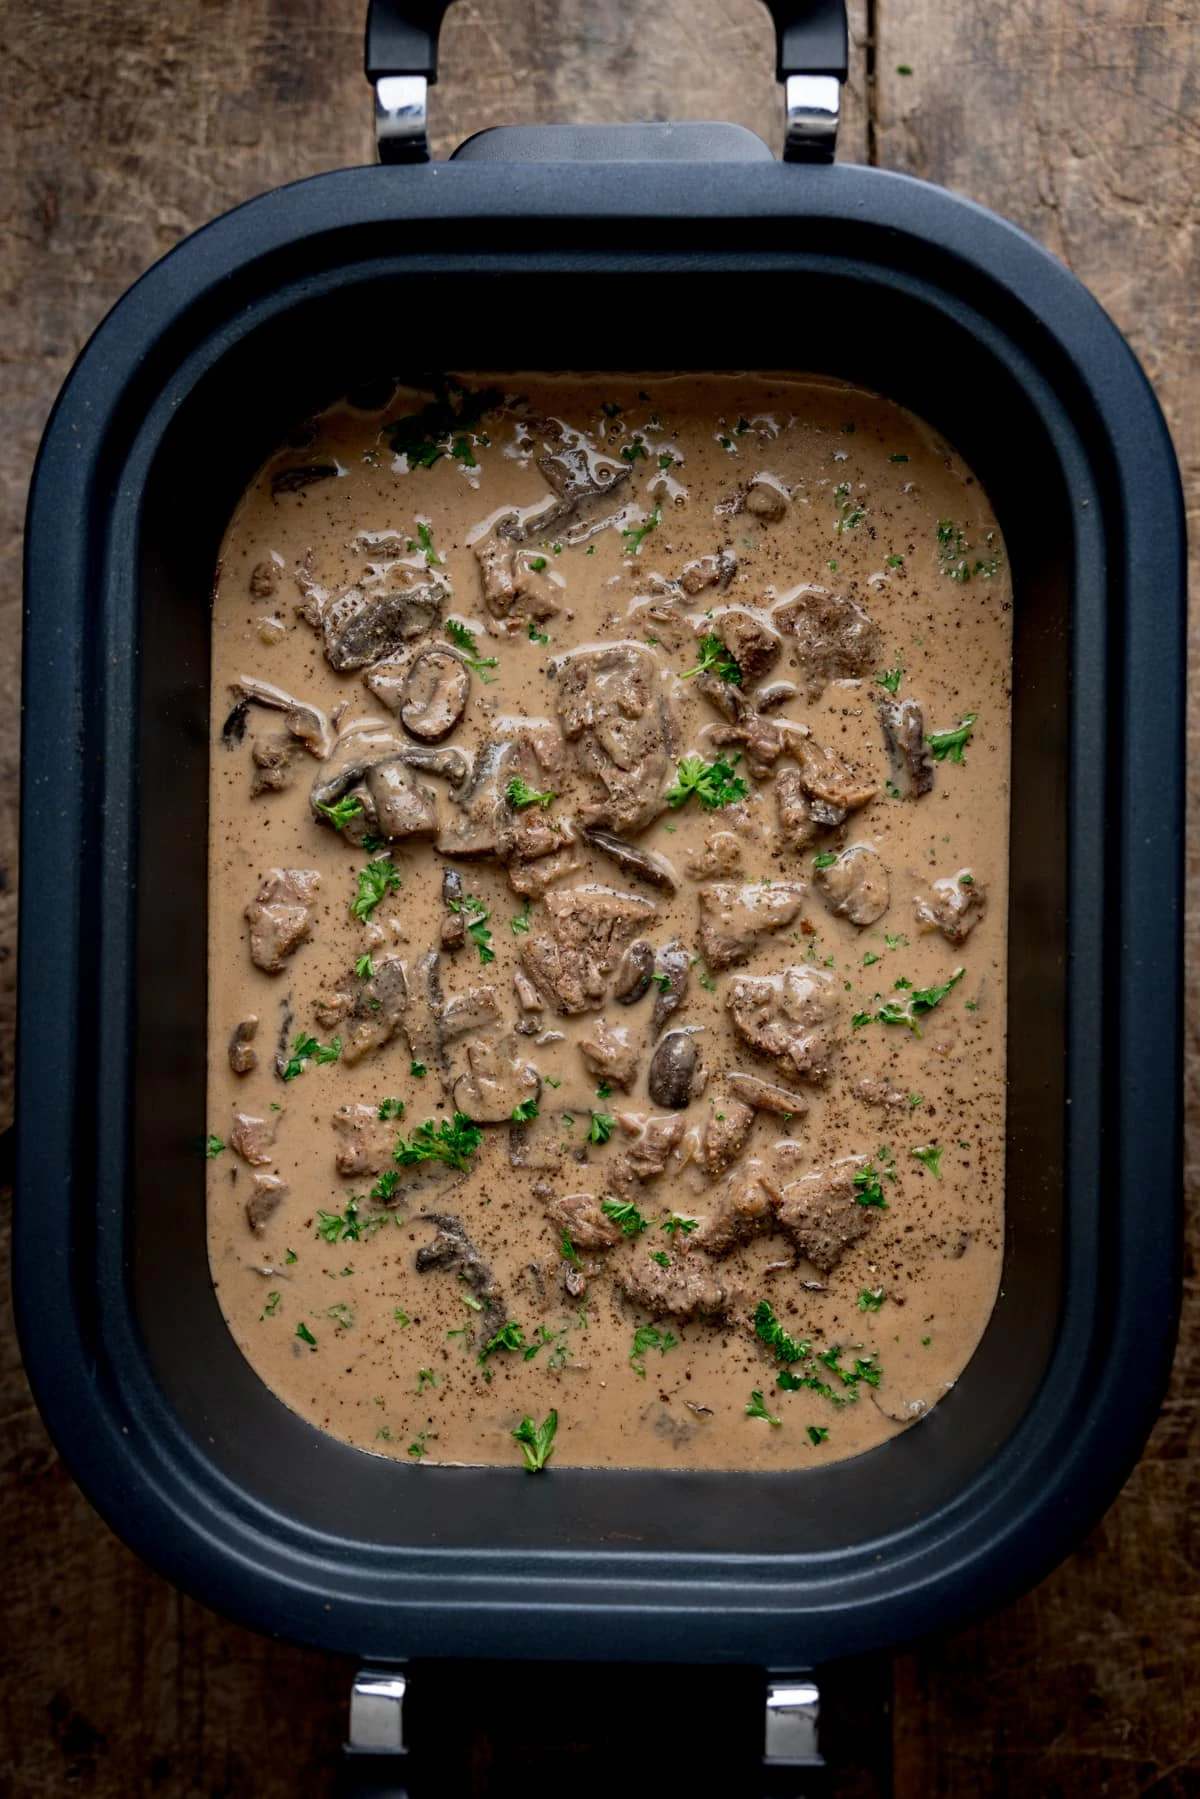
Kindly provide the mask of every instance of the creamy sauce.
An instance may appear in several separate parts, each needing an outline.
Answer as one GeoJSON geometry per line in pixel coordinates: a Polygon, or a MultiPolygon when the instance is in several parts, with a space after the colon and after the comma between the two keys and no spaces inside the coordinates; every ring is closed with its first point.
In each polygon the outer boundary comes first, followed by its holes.
{"type": "Polygon", "coordinates": [[[856,1455],[917,1420],[954,1383],[980,1338],[996,1295],[1002,1252],[1011,591],[1002,541],[984,493],[955,454],[910,413],[855,389],[789,377],[494,377],[509,400],[477,416],[469,398],[409,426],[430,396],[397,391],[381,413],[336,406],[264,469],[241,502],[224,542],[214,605],[210,839],[209,1240],[212,1275],[231,1333],[264,1382],[295,1412],[363,1450],[413,1461],[520,1464],[519,1421],[558,1415],[552,1464],[780,1470],[856,1455]],[[427,1124],[450,1130],[455,1111],[482,1122],[458,1137],[465,1168],[391,1158],[427,1124]],[[600,956],[574,955],[578,905],[610,911],[600,956]],[[587,820],[655,861],[647,879],[583,836],[587,820]],[[909,728],[908,755],[887,753],[881,713],[896,690],[892,735],[909,728]],[[415,812],[424,835],[380,839],[381,821],[415,812]],[[678,790],[683,757],[711,800],[678,790]],[[462,877],[457,912],[444,904],[444,869],[462,877]],[[503,744],[498,788],[478,752],[503,744]],[[511,805],[515,776],[547,802],[511,805]]]}

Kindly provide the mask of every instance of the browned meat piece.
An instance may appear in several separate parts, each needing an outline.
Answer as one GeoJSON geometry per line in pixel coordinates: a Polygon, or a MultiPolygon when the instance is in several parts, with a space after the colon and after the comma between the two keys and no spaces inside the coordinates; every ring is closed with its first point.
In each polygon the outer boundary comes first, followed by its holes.
{"type": "Polygon", "coordinates": [[[541,916],[521,942],[519,954],[526,971],[558,1011],[568,1015],[600,1009],[607,994],[607,981],[628,942],[655,916],[656,909],[651,901],[601,887],[582,887],[548,892],[541,903],[541,916]]]}
{"type": "Polygon", "coordinates": [[[562,1146],[564,1131],[561,1114],[542,1112],[536,1119],[524,1124],[510,1124],[508,1136],[510,1167],[539,1172],[557,1171],[563,1163],[564,1153],[562,1146]]]}
{"type": "Polygon", "coordinates": [[[734,1297],[733,1288],[720,1278],[703,1252],[685,1249],[675,1252],[666,1268],[646,1257],[639,1258],[620,1276],[621,1284],[632,1301],[648,1310],[655,1317],[666,1318],[681,1323],[696,1317],[717,1318],[727,1311],[734,1297]]]}
{"type": "Polygon", "coordinates": [[[807,731],[787,720],[767,720],[752,709],[744,709],[738,722],[730,725],[713,727],[706,733],[716,747],[741,747],[745,752],[749,770],[757,779],[766,779],[781,755],[798,753],[794,746],[804,740],[807,731]]]}
{"type": "Polygon", "coordinates": [[[740,868],[743,852],[743,847],[736,835],[728,830],[718,830],[706,837],[702,851],[691,853],[687,859],[688,873],[698,880],[734,874],[740,868]]]}
{"type": "Polygon", "coordinates": [[[888,871],[877,851],[869,845],[855,843],[840,853],[832,864],[816,868],[814,875],[814,885],[829,910],[860,927],[874,923],[886,912],[890,898],[888,871]]]}
{"type": "Polygon", "coordinates": [[[374,834],[392,842],[418,837],[434,837],[439,829],[435,795],[430,789],[421,785],[402,761],[394,759],[372,764],[366,771],[366,788],[374,810],[374,834]]]}
{"type": "Polygon", "coordinates": [[[890,698],[879,702],[878,710],[894,783],[903,798],[920,796],[930,791],[934,784],[934,762],[926,744],[924,718],[921,706],[915,700],[890,698]]]}
{"type": "Polygon", "coordinates": [[[868,1167],[865,1157],[848,1157],[834,1163],[829,1169],[784,1186],[776,1207],[777,1223],[795,1244],[800,1254],[825,1275],[838,1264],[846,1250],[870,1231],[878,1219],[878,1209],[859,1203],[853,1177],[868,1167]]]}
{"type": "Polygon", "coordinates": [[[710,586],[716,586],[722,591],[728,586],[737,568],[736,557],[726,548],[718,553],[699,558],[686,564],[680,574],[680,585],[687,596],[694,597],[710,586]]]}
{"type": "Polygon", "coordinates": [[[772,885],[716,883],[699,888],[699,941],[702,954],[710,969],[717,970],[745,960],[752,954],[762,938],[788,925],[798,916],[803,904],[805,889],[798,884],[781,882],[772,885]]]}
{"type": "Polygon", "coordinates": [[[753,1165],[735,1170],[712,1197],[711,1207],[703,1216],[691,1242],[694,1247],[716,1257],[724,1256],[740,1244],[775,1228],[774,1205],[782,1197],[758,1167],[753,1165]]]}
{"type": "Polygon", "coordinates": [[[805,790],[803,780],[799,770],[789,765],[778,770],[775,780],[776,815],[780,834],[786,847],[796,853],[802,852],[816,837],[821,827],[814,815],[812,804],[805,790]]]}
{"type": "Polygon", "coordinates": [[[521,1056],[518,1037],[510,1033],[497,1040],[480,1039],[468,1040],[465,1046],[467,1072],[459,1076],[453,1087],[453,1108],[479,1124],[497,1124],[510,1121],[515,1111],[526,1102],[540,1099],[541,1081],[536,1068],[521,1056]]]}
{"type": "Polygon", "coordinates": [[[530,557],[518,551],[516,544],[501,524],[472,546],[480,568],[483,598],[490,616],[511,630],[531,620],[542,621],[556,615],[560,609],[558,587],[543,572],[532,567],[530,557]]]}
{"type": "Polygon", "coordinates": [[[674,734],[653,652],[641,646],[618,644],[600,650],[576,650],[552,662],[548,669],[556,684],[557,715],[565,737],[572,745],[576,764],[591,785],[595,797],[580,807],[581,822],[625,831],[643,828],[662,810],[674,734]]]}
{"type": "Polygon", "coordinates": [[[799,1093],[763,1080],[757,1076],[738,1071],[730,1071],[724,1077],[724,1082],[737,1099],[754,1110],[768,1112],[787,1119],[804,1116],[808,1108],[808,1099],[799,1093]]]}
{"type": "Polygon", "coordinates": [[[890,1108],[908,1107],[908,1094],[885,1079],[872,1077],[864,1075],[855,1080],[852,1086],[853,1093],[867,1104],[890,1108]]]}
{"type": "Polygon", "coordinates": [[[558,504],[528,520],[524,528],[540,539],[552,528],[576,522],[595,513],[598,505],[607,502],[631,475],[632,466],[597,453],[583,445],[571,446],[563,444],[560,429],[554,421],[547,421],[540,429],[549,446],[536,458],[537,466],[557,498],[558,504]]]}
{"type": "Polygon", "coordinates": [[[333,1116],[333,1129],[337,1140],[335,1159],[338,1174],[344,1178],[377,1175],[389,1165],[398,1127],[395,1123],[380,1119],[377,1108],[369,1105],[356,1104],[340,1106],[333,1116]]]}
{"type": "Polygon", "coordinates": [[[627,1005],[635,1003],[643,997],[649,987],[654,968],[655,956],[652,946],[642,939],[631,944],[621,957],[613,981],[613,995],[621,1003],[627,1005]]]}
{"type": "Polygon", "coordinates": [[[664,1172],[670,1155],[682,1139],[686,1122],[684,1115],[677,1113],[666,1117],[631,1113],[617,1113],[616,1118],[619,1129],[635,1140],[622,1159],[625,1170],[637,1181],[642,1182],[658,1177],[664,1172]]]}
{"type": "Polygon", "coordinates": [[[282,566],[269,558],[256,564],[252,570],[249,580],[249,592],[254,598],[263,599],[273,596],[278,587],[282,566]]]}
{"type": "Polygon", "coordinates": [[[256,738],[251,747],[251,759],[254,766],[251,781],[251,797],[257,797],[264,793],[283,791],[291,782],[291,756],[294,745],[292,738],[285,735],[273,735],[265,738],[256,738]]]}
{"type": "Polygon", "coordinates": [[[253,1166],[266,1166],[274,1161],[273,1150],[279,1121],[283,1112],[273,1112],[265,1119],[246,1114],[237,1114],[230,1132],[229,1145],[244,1161],[253,1166]]]}
{"type": "Polygon", "coordinates": [[[703,1088],[707,1075],[701,1061],[700,1048],[695,1031],[681,1029],[669,1032],[661,1038],[652,1057],[648,1074],[648,1095],[653,1104],[676,1110],[683,1110],[703,1088]]]}
{"type": "Polygon", "coordinates": [[[236,1025],[230,1037],[228,1047],[228,1057],[231,1069],[236,1074],[241,1075],[251,1072],[257,1065],[257,1054],[251,1045],[256,1035],[259,1021],[257,1016],[251,1015],[236,1025]]]}
{"type": "Polygon", "coordinates": [[[680,939],[676,938],[660,948],[655,954],[653,979],[656,987],[651,1024],[651,1039],[657,1038],[669,1019],[685,1002],[689,986],[691,957],[680,939]]]}
{"type": "Polygon", "coordinates": [[[779,1062],[786,1073],[819,1082],[827,1078],[835,1042],[838,1002],[833,974],[826,970],[804,966],[788,968],[781,976],[739,977],[732,982],[725,1002],[736,1032],[752,1049],[779,1062]]]}
{"type": "Polygon", "coordinates": [[[784,517],[788,509],[789,494],[770,480],[758,476],[749,486],[743,500],[743,509],[753,517],[764,523],[777,523],[784,517]]]}
{"type": "Polygon", "coordinates": [[[733,1165],[748,1141],[754,1122],[754,1109],[725,1090],[714,1095],[701,1140],[697,1159],[706,1174],[712,1177],[722,1174],[733,1165]]]}
{"type": "Polygon", "coordinates": [[[353,994],[353,1001],[343,1029],[342,1060],[348,1065],[354,1065],[370,1052],[389,1042],[398,1030],[407,1005],[408,994],[405,966],[397,956],[387,956],[376,965],[374,974],[369,980],[353,982],[346,976],[346,989],[353,994]]]}
{"type": "Polygon", "coordinates": [[[253,1179],[253,1192],[246,1204],[245,1210],[249,1229],[257,1235],[262,1235],[269,1220],[289,1193],[289,1188],[279,1176],[258,1174],[253,1179]]]}
{"type": "Polygon", "coordinates": [[[595,1021],[589,1036],[579,1038],[579,1048],[589,1075],[597,1081],[628,1091],[636,1080],[639,1064],[639,1046],[632,1042],[627,1027],[612,1025],[602,1017],[595,1021]]]}
{"type": "Polygon", "coordinates": [[[952,945],[961,945],[974,927],[986,915],[986,888],[973,877],[969,869],[963,869],[953,876],[934,880],[927,895],[918,895],[914,901],[914,910],[918,923],[926,930],[939,930],[952,945]]]}
{"type": "Polygon", "coordinates": [[[509,882],[515,892],[523,897],[533,899],[539,898],[553,886],[581,869],[582,863],[572,838],[563,832],[554,837],[552,848],[527,858],[516,853],[506,866],[509,882]]]}
{"type": "Polygon", "coordinates": [[[546,1217],[557,1233],[565,1232],[574,1248],[593,1250],[612,1248],[622,1240],[621,1228],[603,1212],[601,1200],[591,1193],[578,1193],[555,1198],[546,1205],[546,1217]]]}
{"type": "Polygon", "coordinates": [[[732,606],[715,612],[711,619],[697,620],[695,626],[697,636],[716,636],[739,666],[743,685],[749,685],[758,680],[772,668],[781,654],[782,644],[779,635],[756,614],[744,608],[732,606]]]}
{"type": "Polygon", "coordinates": [[[442,893],[443,913],[440,928],[440,946],[447,951],[457,951],[466,944],[466,919],[461,909],[464,896],[464,890],[461,876],[457,870],[450,867],[444,867],[442,873],[442,893]]]}
{"type": "Polygon", "coordinates": [[[354,587],[326,605],[320,619],[326,657],[335,671],[345,674],[395,654],[404,644],[436,627],[440,623],[443,588],[433,583],[408,586],[389,593],[369,594],[354,587]]]}
{"type": "Polygon", "coordinates": [[[515,828],[514,815],[505,795],[509,781],[521,772],[518,744],[507,738],[487,738],[477,751],[469,780],[453,796],[452,815],[443,825],[437,839],[437,849],[444,855],[467,857],[490,855],[505,858],[511,852],[515,828]]]}
{"type": "Polygon", "coordinates": [[[398,709],[401,722],[409,733],[424,742],[439,742],[454,730],[465,712],[471,689],[470,673],[461,658],[448,648],[437,647],[425,650],[413,662],[406,676],[398,709]]]}
{"type": "Polygon", "coordinates": [[[799,765],[802,784],[813,805],[813,814],[818,823],[839,824],[847,812],[859,809],[878,794],[878,784],[859,773],[837,753],[822,746],[809,736],[796,743],[794,751],[799,765]]]}
{"type": "Polygon", "coordinates": [[[312,870],[273,868],[264,876],[255,900],[246,907],[244,916],[250,927],[250,953],[256,966],[268,973],[280,973],[284,962],[308,936],[312,925],[319,874],[312,870]]]}
{"type": "Polygon", "coordinates": [[[796,640],[801,668],[801,693],[805,701],[813,702],[831,681],[862,676],[879,657],[879,631],[870,616],[852,599],[812,585],[774,608],[771,619],[778,631],[796,640]]]}
{"type": "Polygon", "coordinates": [[[489,1332],[501,1331],[507,1320],[507,1312],[499,1283],[471,1240],[460,1219],[453,1215],[430,1212],[420,1214],[411,1222],[436,1225],[437,1233],[431,1242],[418,1250],[414,1259],[417,1271],[422,1274],[438,1270],[457,1271],[462,1281],[484,1308],[489,1332]]]}

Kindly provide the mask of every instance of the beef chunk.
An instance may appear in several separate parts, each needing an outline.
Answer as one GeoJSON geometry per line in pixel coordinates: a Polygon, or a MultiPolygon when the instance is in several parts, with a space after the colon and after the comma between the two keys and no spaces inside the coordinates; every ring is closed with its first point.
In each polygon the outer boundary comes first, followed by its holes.
{"type": "Polygon", "coordinates": [[[804,1116],[808,1108],[808,1099],[801,1094],[740,1071],[730,1071],[723,1077],[725,1084],[738,1100],[756,1111],[763,1111],[788,1119],[804,1116]]]}
{"type": "Polygon", "coordinates": [[[827,970],[803,966],[788,968],[782,975],[738,978],[732,982],[725,1001],[737,1035],[755,1051],[778,1062],[785,1073],[820,1082],[828,1077],[835,1038],[838,1004],[834,976],[827,970]]]}
{"type": "Polygon", "coordinates": [[[258,1016],[250,1015],[236,1025],[230,1037],[228,1047],[228,1057],[231,1069],[235,1074],[243,1075],[252,1071],[257,1065],[257,1054],[252,1045],[258,1026],[258,1016]]]}
{"type": "Polygon", "coordinates": [[[275,734],[265,738],[255,738],[251,748],[253,770],[250,789],[252,797],[258,797],[264,793],[283,791],[291,782],[291,758],[295,741],[288,735],[275,734]]]}
{"type": "Polygon", "coordinates": [[[934,880],[927,895],[918,895],[914,901],[914,911],[918,922],[924,930],[939,930],[952,945],[961,945],[974,927],[986,915],[986,888],[972,876],[970,870],[964,869],[953,876],[934,880]]]}
{"type": "Polygon", "coordinates": [[[879,784],[857,771],[836,752],[826,748],[806,735],[796,743],[794,752],[799,766],[801,783],[812,804],[814,818],[821,824],[840,824],[847,813],[860,808],[876,796],[879,784]]]}
{"type": "Polygon", "coordinates": [[[777,821],[780,835],[786,847],[797,854],[803,851],[819,833],[821,826],[815,816],[799,770],[791,766],[786,766],[778,770],[774,783],[777,821]]]}
{"type": "Polygon", "coordinates": [[[769,1182],[757,1166],[751,1165],[734,1171],[712,1197],[710,1208],[704,1215],[691,1240],[693,1247],[715,1257],[725,1256],[739,1245],[775,1228],[774,1205],[780,1197],[778,1190],[769,1182]]]}
{"type": "Polygon", "coordinates": [[[590,517],[617,493],[632,473],[632,466],[596,452],[583,444],[566,445],[556,421],[545,421],[540,428],[546,443],[543,453],[536,457],[537,466],[556,498],[557,503],[530,518],[522,529],[541,539],[549,530],[590,517]]]}
{"type": "Polygon", "coordinates": [[[365,981],[347,979],[347,988],[354,998],[343,1029],[342,1060],[348,1065],[354,1065],[370,1052],[388,1043],[398,1030],[407,1005],[408,993],[405,967],[400,957],[388,956],[375,965],[374,975],[365,981]]]}
{"type": "Polygon", "coordinates": [[[768,478],[756,477],[749,485],[742,503],[743,510],[759,521],[766,523],[777,523],[786,515],[790,495],[768,478]]]}
{"type": "Polygon", "coordinates": [[[378,1175],[389,1164],[397,1130],[396,1123],[380,1119],[377,1107],[361,1104],[340,1106],[333,1116],[333,1128],[337,1142],[335,1157],[337,1172],[343,1178],[378,1175]]]}
{"type": "Polygon", "coordinates": [[[537,1118],[527,1123],[510,1125],[508,1150],[510,1167],[541,1172],[555,1171],[562,1165],[564,1154],[562,1143],[564,1132],[561,1114],[542,1112],[537,1118]]]}
{"type": "Polygon", "coordinates": [[[482,594],[489,615],[510,630],[516,630],[531,620],[541,622],[556,615],[560,609],[560,589],[545,573],[532,567],[530,556],[518,551],[517,546],[501,524],[472,546],[480,568],[482,594]]]}
{"type": "Polygon", "coordinates": [[[640,1183],[655,1178],[664,1172],[670,1155],[682,1139],[686,1121],[681,1113],[666,1117],[628,1113],[617,1113],[617,1123],[621,1130],[635,1140],[622,1159],[623,1170],[640,1183]]]}
{"type": "Polygon", "coordinates": [[[549,664],[555,682],[557,715],[564,734],[571,745],[578,768],[591,785],[593,797],[580,807],[581,822],[625,831],[643,828],[661,811],[674,735],[653,652],[641,646],[618,644],[600,650],[575,650],[549,664]]]}
{"type": "Polygon", "coordinates": [[[678,1249],[666,1268],[644,1256],[621,1275],[621,1284],[632,1301],[648,1310],[653,1316],[681,1323],[697,1317],[717,1318],[727,1311],[734,1297],[733,1288],[721,1279],[704,1253],[690,1248],[678,1249]]]}
{"type": "Polygon", "coordinates": [[[280,973],[284,962],[310,934],[315,906],[315,894],[320,881],[319,873],[312,870],[273,868],[264,876],[255,900],[246,907],[244,915],[250,926],[250,952],[255,965],[267,973],[280,973]]]}
{"type": "Polygon", "coordinates": [[[436,797],[432,791],[418,782],[408,767],[399,758],[373,763],[366,771],[366,786],[374,811],[375,835],[392,842],[413,838],[436,836],[438,828],[436,797]]]}
{"type": "Polygon", "coordinates": [[[720,590],[727,588],[737,568],[736,558],[731,551],[724,549],[718,553],[702,557],[685,564],[679,578],[684,593],[690,597],[695,597],[710,586],[716,586],[720,590]]]}
{"type": "Polygon", "coordinates": [[[730,875],[737,872],[742,863],[743,847],[735,833],[727,830],[718,830],[707,836],[700,851],[690,853],[687,859],[688,873],[698,880],[730,875]]]}
{"type": "Polygon", "coordinates": [[[622,1240],[621,1228],[603,1212],[601,1200],[591,1193],[577,1193],[555,1198],[546,1205],[546,1218],[557,1232],[565,1232],[573,1246],[578,1249],[606,1249],[614,1246],[622,1240]]]}
{"type": "Polygon", "coordinates": [[[335,672],[348,673],[395,654],[405,643],[435,628],[440,623],[443,588],[433,583],[406,587],[387,593],[368,593],[354,587],[324,607],[321,618],[321,627],[327,659],[335,672]]]}
{"type": "Polygon", "coordinates": [[[852,1087],[854,1094],[866,1104],[889,1108],[906,1108],[908,1104],[908,1094],[885,1079],[863,1075],[855,1080],[852,1087]]]}
{"type": "Polygon", "coordinates": [[[453,1107],[479,1124],[496,1124],[509,1121],[520,1106],[530,1100],[535,1102],[540,1098],[541,1082],[536,1068],[522,1057],[517,1035],[509,1033],[498,1039],[469,1039],[464,1046],[468,1071],[458,1077],[453,1088],[453,1107]]]}
{"type": "Polygon", "coordinates": [[[273,1151],[278,1125],[283,1112],[273,1112],[265,1119],[246,1114],[237,1114],[230,1132],[229,1145],[242,1159],[252,1166],[266,1166],[274,1161],[273,1151]]]}
{"type": "Polygon", "coordinates": [[[539,898],[551,887],[582,868],[571,821],[525,817],[517,824],[513,839],[512,854],[507,866],[509,882],[515,892],[526,898],[539,898]]]}
{"type": "Polygon", "coordinates": [[[709,1113],[700,1142],[697,1159],[706,1174],[713,1178],[731,1167],[746,1145],[753,1127],[754,1109],[733,1096],[729,1089],[717,1091],[712,1099],[709,1113]]]}
{"type": "Polygon", "coordinates": [[[600,1009],[606,997],[608,979],[626,946],[656,913],[651,901],[601,887],[582,887],[549,892],[541,903],[541,916],[520,945],[520,957],[526,971],[558,1011],[568,1015],[600,1009]]]}
{"type": "Polygon", "coordinates": [[[715,612],[711,619],[697,620],[695,628],[698,636],[715,636],[738,664],[744,685],[752,684],[769,672],[781,655],[782,643],[777,633],[758,616],[745,608],[732,606],[715,612]]]}
{"type": "Polygon", "coordinates": [[[253,1177],[253,1191],[245,1206],[248,1227],[257,1235],[264,1234],[267,1223],[289,1192],[287,1184],[279,1176],[258,1174],[253,1177]]]}
{"type": "Polygon", "coordinates": [[[825,1275],[837,1265],[848,1248],[873,1229],[878,1217],[877,1209],[859,1203],[853,1177],[868,1166],[864,1157],[850,1157],[837,1161],[828,1169],[784,1186],[776,1207],[777,1223],[795,1244],[799,1253],[825,1275]]]}
{"type": "Polygon", "coordinates": [[[490,985],[469,986],[464,993],[452,995],[442,1006],[438,1020],[438,1037],[443,1044],[455,1041],[473,1032],[483,1032],[500,1021],[502,1015],[496,989],[490,985]]]}
{"type": "Polygon", "coordinates": [[[595,1080],[628,1092],[636,1080],[639,1064],[639,1046],[631,1041],[628,1028],[612,1025],[602,1017],[595,1021],[589,1036],[580,1038],[579,1047],[587,1072],[595,1080]]]}
{"type": "Polygon", "coordinates": [[[812,585],[773,608],[772,621],[778,631],[795,639],[799,653],[801,697],[811,704],[831,681],[861,676],[878,661],[880,640],[878,629],[867,613],[852,599],[812,585]]]}
{"type": "Polygon", "coordinates": [[[752,955],[762,938],[790,924],[800,913],[805,891],[799,884],[782,882],[773,885],[716,883],[701,887],[698,894],[699,910],[699,941],[702,954],[711,970],[723,969],[752,955]]]}
{"type": "Polygon", "coordinates": [[[879,715],[894,782],[902,797],[917,797],[930,791],[934,784],[934,763],[926,743],[923,710],[915,700],[890,698],[879,702],[879,715]]]}
{"type": "Polygon", "coordinates": [[[253,566],[249,580],[249,592],[254,598],[263,599],[271,597],[277,590],[282,569],[282,565],[269,557],[253,566]]]}
{"type": "Polygon", "coordinates": [[[486,739],[477,751],[469,780],[455,795],[452,815],[442,828],[437,839],[437,848],[442,854],[462,857],[497,856],[504,858],[511,852],[515,828],[514,813],[505,796],[509,781],[521,771],[518,745],[511,738],[486,739]]]}
{"type": "Polygon", "coordinates": [[[887,868],[876,850],[868,844],[854,844],[844,850],[833,863],[815,870],[814,885],[829,910],[860,927],[874,923],[886,912],[889,902],[889,884],[887,868]]]}

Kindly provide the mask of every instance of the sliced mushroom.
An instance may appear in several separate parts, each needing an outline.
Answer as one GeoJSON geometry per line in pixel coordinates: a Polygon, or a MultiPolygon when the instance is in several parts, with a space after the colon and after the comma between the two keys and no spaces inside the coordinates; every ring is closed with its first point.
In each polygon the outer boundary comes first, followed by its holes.
{"type": "Polygon", "coordinates": [[[377,834],[389,841],[399,841],[407,838],[435,836],[438,828],[436,798],[431,790],[419,784],[401,758],[374,763],[366,772],[366,787],[374,808],[377,834]]]}
{"type": "Polygon", "coordinates": [[[440,932],[441,947],[448,951],[457,951],[466,944],[466,920],[461,908],[464,895],[464,890],[461,875],[454,868],[444,867],[442,874],[442,890],[443,914],[440,932]]]}
{"type": "Polygon", "coordinates": [[[447,780],[454,789],[460,789],[471,776],[472,762],[466,751],[453,745],[438,748],[413,745],[406,745],[401,752],[401,759],[409,766],[447,780]]]}
{"type": "Polygon", "coordinates": [[[757,1111],[764,1111],[788,1118],[806,1114],[809,1102],[804,1096],[780,1085],[768,1082],[755,1075],[732,1070],[723,1077],[731,1092],[742,1102],[757,1111]]]}
{"type": "Polygon", "coordinates": [[[661,855],[645,851],[602,829],[585,825],[581,833],[585,841],[611,859],[625,874],[672,893],[678,889],[678,878],[669,861],[661,855]]]}
{"type": "Polygon", "coordinates": [[[687,949],[679,939],[673,939],[656,953],[653,977],[657,985],[651,1025],[651,1038],[657,1037],[668,1020],[683,1003],[688,990],[691,958],[687,949]]]}
{"type": "Polygon", "coordinates": [[[701,1089],[705,1078],[695,1033],[689,1030],[675,1030],[663,1037],[655,1050],[648,1073],[648,1093],[653,1104],[675,1110],[684,1109],[701,1089]]]}
{"type": "MultiPolygon", "coordinates": [[[[230,688],[240,703],[252,703],[284,712],[286,728],[320,760],[328,759],[334,746],[334,733],[326,714],[310,703],[296,698],[277,686],[252,676],[239,675],[230,688]]],[[[233,718],[232,713],[225,730],[230,728],[233,718]]],[[[234,706],[235,715],[240,707],[234,706]]]]}
{"type": "Polygon", "coordinates": [[[639,939],[630,945],[623,954],[615,972],[613,988],[614,999],[623,1004],[630,1005],[641,999],[649,988],[654,969],[655,956],[653,947],[648,942],[639,939]]]}
{"type": "Polygon", "coordinates": [[[469,672],[462,660],[450,650],[439,647],[426,650],[416,658],[408,672],[399,709],[401,722],[409,733],[425,742],[436,743],[451,733],[461,720],[469,698],[471,685],[469,672]]]}

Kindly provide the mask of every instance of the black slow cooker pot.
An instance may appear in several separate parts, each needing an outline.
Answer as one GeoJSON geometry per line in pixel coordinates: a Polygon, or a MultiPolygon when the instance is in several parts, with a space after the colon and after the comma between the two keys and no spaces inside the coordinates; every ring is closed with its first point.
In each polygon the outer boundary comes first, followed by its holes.
{"type": "Polygon", "coordinates": [[[1121,335],[1072,274],[1021,232],[966,200],[911,179],[829,161],[846,32],[838,4],[775,6],[789,103],[789,160],[727,125],[486,132],[442,164],[423,161],[423,95],[443,6],[377,4],[369,53],[387,166],[346,170],[266,194],[199,231],[158,263],[109,314],[76,363],[47,428],[31,492],[27,546],[16,1268],[20,1336],[36,1398],[67,1465],[112,1528],[183,1589],[264,1631],[392,1664],[414,1655],[731,1662],[795,1667],[908,1638],[1001,1600],[1051,1568],[1110,1502],[1145,1442],[1168,1371],[1177,1310],[1184,624],[1182,511],[1175,458],[1155,399],[1121,335]],[[416,1467],[371,1457],[319,1433],[272,1396],[234,1347],[210,1286],[205,1235],[206,832],[210,593],[220,537],[243,486],[298,420],[373,377],[447,368],[734,369],[746,366],[826,373],[881,391],[930,421],[966,458],[990,492],[1011,554],[1015,605],[1006,1261],[1000,1298],[981,1345],[955,1388],[920,1425],[860,1458],[814,1471],[756,1474],[416,1467]]]}

